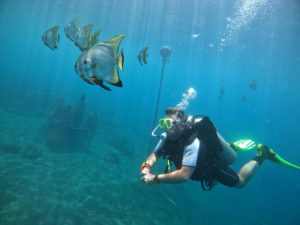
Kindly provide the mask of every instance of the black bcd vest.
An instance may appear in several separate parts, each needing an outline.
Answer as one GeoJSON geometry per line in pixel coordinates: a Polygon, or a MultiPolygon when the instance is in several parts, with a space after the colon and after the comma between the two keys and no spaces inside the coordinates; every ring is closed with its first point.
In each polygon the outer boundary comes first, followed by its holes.
{"type": "Polygon", "coordinates": [[[200,122],[196,122],[191,125],[182,135],[178,140],[173,141],[167,138],[164,143],[161,154],[165,158],[173,162],[177,170],[182,167],[182,162],[184,150],[185,147],[193,143],[196,137],[201,141],[196,167],[194,172],[191,177],[192,180],[203,181],[207,181],[211,182],[213,179],[213,172],[217,169],[224,164],[219,157],[219,152],[222,151],[222,147],[218,137],[216,128],[208,117],[204,117],[200,122]]]}

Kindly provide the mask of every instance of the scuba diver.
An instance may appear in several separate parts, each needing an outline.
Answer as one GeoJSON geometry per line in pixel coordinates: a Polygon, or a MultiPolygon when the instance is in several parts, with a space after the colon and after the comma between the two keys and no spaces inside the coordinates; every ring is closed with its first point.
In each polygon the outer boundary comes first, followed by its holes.
{"type": "Polygon", "coordinates": [[[158,126],[166,131],[159,135],[160,140],[154,150],[141,166],[141,180],[149,185],[162,183],[171,184],[183,183],[190,179],[200,181],[202,186],[203,190],[210,190],[218,183],[231,187],[242,188],[250,181],[264,161],[267,159],[280,165],[294,168],[300,170],[300,167],[286,161],[266,145],[258,144],[257,155],[242,167],[238,173],[237,173],[229,167],[236,159],[236,151],[246,151],[254,147],[255,143],[250,140],[243,140],[233,143],[227,143],[217,131],[215,127],[208,117],[202,116],[187,117],[183,109],[175,108],[169,108],[165,110],[166,118],[160,119],[159,124],[152,132],[153,136],[158,126]],[[160,157],[169,160],[164,173],[156,175],[151,173],[151,169],[160,157]],[[172,161],[177,169],[171,172],[170,167],[172,161]]]}

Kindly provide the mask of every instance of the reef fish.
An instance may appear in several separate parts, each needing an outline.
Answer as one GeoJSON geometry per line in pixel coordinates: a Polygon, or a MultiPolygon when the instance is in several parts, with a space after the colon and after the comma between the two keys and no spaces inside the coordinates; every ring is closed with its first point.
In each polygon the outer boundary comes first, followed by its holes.
{"type": "Polygon", "coordinates": [[[117,66],[123,71],[123,66],[124,60],[123,49],[121,50],[119,55],[117,55],[119,46],[125,36],[126,35],[122,34],[112,38],[104,41],[100,43],[96,44],[88,50],[82,53],[77,60],[75,64],[75,70],[79,75],[82,78],[88,83],[93,83],[98,85],[107,90],[111,91],[112,90],[103,84],[104,81],[113,85],[120,87],[123,87],[122,82],[119,77],[117,66]]]}
{"type": "Polygon", "coordinates": [[[94,45],[98,43],[99,39],[99,37],[98,37],[101,31],[101,29],[96,30],[93,34],[92,33],[88,39],[89,43],[88,41],[88,49],[92,47],[94,45]]]}
{"type": "Polygon", "coordinates": [[[94,25],[95,24],[91,24],[83,27],[79,27],[79,28],[75,35],[75,40],[74,42],[76,46],[80,48],[80,50],[84,51],[88,49],[89,47],[90,40],[91,36],[90,33],[94,25]]]}
{"type": "Polygon", "coordinates": [[[251,80],[249,84],[249,88],[255,90],[256,90],[258,86],[258,82],[255,80],[251,80]]]}
{"type": "Polygon", "coordinates": [[[75,42],[76,38],[75,39],[76,34],[79,30],[80,27],[79,26],[80,19],[73,19],[71,22],[64,27],[64,31],[66,35],[71,41],[75,42]]]}
{"type": "Polygon", "coordinates": [[[143,48],[139,53],[137,57],[140,64],[143,66],[143,64],[147,64],[147,60],[148,56],[147,49],[148,51],[149,46],[147,46],[143,48]]]}
{"type": "Polygon", "coordinates": [[[57,31],[59,28],[59,26],[53,26],[44,32],[42,36],[42,40],[46,46],[53,50],[57,49],[57,42],[58,42],[60,37],[57,31]]]}

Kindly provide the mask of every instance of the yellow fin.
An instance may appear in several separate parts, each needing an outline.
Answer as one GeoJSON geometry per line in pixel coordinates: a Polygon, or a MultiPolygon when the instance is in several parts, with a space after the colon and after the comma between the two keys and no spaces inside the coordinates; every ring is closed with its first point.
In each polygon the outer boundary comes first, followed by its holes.
{"type": "Polygon", "coordinates": [[[123,69],[124,57],[123,52],[123,48],[117,58],[117,65],[119,66],[122,71],[125,71],[123,69]]]}
{"type": "Polygon", "coordinates": [[[113,57],[116,57],[119,47],[120,44],[123,39],[124,39],[125,35],[124,34],[120,34],[122,35],[119,35],[110,39],[103,41],[103,45],[104,44],[108,47],[112,48],[113,53],[113,57]]]}
{"type": "Polygon", "coordinates": [[[120,80],[118,70],[116,66],[114,66],[113,70],[111,75],[105,78],[104,81],[114,85],[119,83],[120,80]]]}

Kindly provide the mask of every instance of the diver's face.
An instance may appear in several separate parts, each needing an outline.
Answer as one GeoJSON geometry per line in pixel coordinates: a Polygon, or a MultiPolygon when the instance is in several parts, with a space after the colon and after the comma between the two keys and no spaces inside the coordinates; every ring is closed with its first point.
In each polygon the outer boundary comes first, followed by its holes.
{"type": "Polygon", "coordinates": [[[165,116],[173,120],[172,125],[172,127],[170,129],[164,128],[167,133],[169,138],[172,140],[177,140],[182,134],[185,128],[184,124],[180,123],[181,122],[179,118],[178,119],[176,114],[172,114],[172,115],[165,116]]]}

